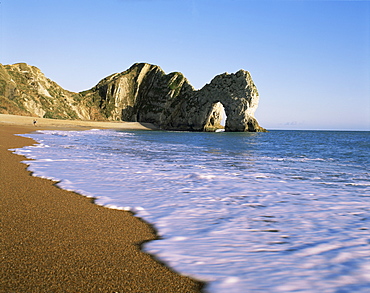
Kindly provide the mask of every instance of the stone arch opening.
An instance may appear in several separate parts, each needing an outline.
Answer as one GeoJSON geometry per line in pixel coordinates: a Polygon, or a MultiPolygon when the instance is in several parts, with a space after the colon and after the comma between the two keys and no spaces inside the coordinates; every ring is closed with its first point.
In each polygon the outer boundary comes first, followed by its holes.
{"type": "Polygon", "coordinates": [[[204,131],[210,132],[221,131],[225,129],[226,122],[227,118],[225,108],[223,104],[219,101],[214,103],[213,103],[210,110],[204,127],[204,131]]]}
{"type": "Polygon", "coordinates": [[[221,123],[220,121],[221,126],[225,127],[226,123],[227,117],[226,113],[225,108],[222,103],[220,103],[222,107],[221,110],[221,123]]]}

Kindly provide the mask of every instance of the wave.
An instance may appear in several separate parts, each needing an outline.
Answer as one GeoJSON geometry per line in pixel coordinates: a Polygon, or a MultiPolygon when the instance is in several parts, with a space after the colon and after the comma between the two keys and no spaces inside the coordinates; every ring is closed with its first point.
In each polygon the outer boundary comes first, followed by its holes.
{"type": "Polygon", "coordinates": [[[308,292],[336,292],[355,284],[357,292],[367,292],[368,279],[360,277],[366,275],[366,261],[370,256],[370,251],[364,219],[370,218],[370,204],[363,195],[370,194],[370,189],[363,166],[368,164],[355,156],[344,161],[339,150],[342,145],[332,145],[322,149],[314,149],[315,143],[310,143],[313,149],[302,148],[300,141],[307,141],[306,132],[269,133],[251,136],[228,134],[226,139],[221,136],[187,132],[120,132],[109,130],[91,130],[87,131],[41,131],[26,135],[42,143],[15,151],[36,160],[26,162],[35,176],[43,176],[58,182],[58,186],[95,198],[95,203],[111,208],[131,211],[154,225],[162,239],[145,244],[145,249],[178,271],[210,282],[207,289],[211,292],[242,292],[247,288],[252,291],[269,292],[294,292],[296,287],[308,292]]]}

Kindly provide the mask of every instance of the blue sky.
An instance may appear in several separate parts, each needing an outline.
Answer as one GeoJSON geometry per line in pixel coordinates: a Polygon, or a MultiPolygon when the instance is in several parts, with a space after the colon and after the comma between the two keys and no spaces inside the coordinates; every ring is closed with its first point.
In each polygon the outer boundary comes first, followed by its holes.
{"type": "Polygon", "coordinates": [[[256,117],[262,126],[268,129],[315,129],[370,130],[370,1],[236,0],[65,0],[0,0],[0,64],[10,64],[24,62],[39,67],[46,76],[70,91],[80,91],[91,88],[101,79],[113,73],[124,71],[136,62],[146,62],[158,65],[167,73],[181,71],[196,89],[210,82],[215,75],[244,69],[250,71],[260,93],[260,102],[256,117]]]}

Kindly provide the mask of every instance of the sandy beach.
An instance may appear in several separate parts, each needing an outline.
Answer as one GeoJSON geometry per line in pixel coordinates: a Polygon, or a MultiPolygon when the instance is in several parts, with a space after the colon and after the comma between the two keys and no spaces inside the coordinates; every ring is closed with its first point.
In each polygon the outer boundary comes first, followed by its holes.
{"type": "Polygon", "coordinates": [[[13,135],[44,129],[62,129],[66,130],[100,128],[129,129],[139,129],[146,130],[155,129],[154,125],[131,122],[101,122],[57,120],[37,118],[36,126],[33,125],[33,117],[24,117],[0,114],[0,142],[1,248],[0,292],[201,292],[203,284],[187,277],[178,274],[140,250],[140,245],[157,237],[151,226],[127,212],[109,209],[93,204],[92,200],[75,193],[63,190],[55,186],[53,181],[32,177],[26,165],[21,163],[26,158],[11,153],[9,149],[34,144],[33,140],[13,135]]]}
{"type": "Polygon", "coordinates": [[[44,129],[51,129],[80,130],[98,128],[130,130],[157,130],[157,127],[150,123],[131,122],[117,121],[112,122],[102,121],[92,121],[52,119],[44,118],[38,118],[26,116],[21,116],[4,114],[0,114],[0,125],[25,126],[32,126],[34,127],[27,132],[32,131],[44,129]],[[34,120],[36,123],[34,124],[34,120]]]}

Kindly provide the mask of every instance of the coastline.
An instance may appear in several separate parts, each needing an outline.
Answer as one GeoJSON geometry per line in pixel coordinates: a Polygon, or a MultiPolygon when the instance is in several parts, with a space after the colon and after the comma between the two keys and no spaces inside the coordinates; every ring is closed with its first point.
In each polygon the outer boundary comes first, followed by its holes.
{"type": "Polygon", "coordinates": [[[152,256],[141,251],[140,244],[158,238],[152,227],[129,212],[110,209],[93,204],[91,199],[75,193],[58,188],[53,181],[31,176],[26,165],[21,163],[26,158],[11,153],[8,149],[34,144],[32,139],[13,135],[45,129],[79,130],[95,128],[134,129],[149,130],[151,126],[138,123],[118,122],[62,121],[38,118],[36,127],[32,125],[33,117],[28,117],[0,114],[0,174],[2,238],[1,247],[2,268],[0,278],[0,291],[5,292],[174,292],[202,292],[203,283],[178,274],[159,262],[152,256]]]}
{"type": "Polygon", "coordinates": [[[69,120],[42,118],[26,116],[21,116],[6,114],[0,114],[0,125],[27,126],[31,127],[33,129],[30,131],[41,130],[53,130],[57,129],[62,130],[84,130],[96,128],[104,129],[129,130],[158,130],[157,127],[150,123],[133,122],[117,121],[95,121],[73,120],[69,120]],[[36,125],[32,125],[34,120],[36,120],[36,125]]]}

